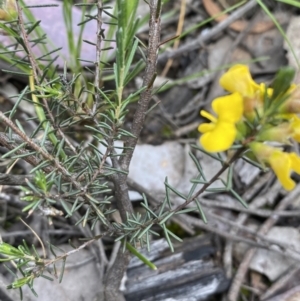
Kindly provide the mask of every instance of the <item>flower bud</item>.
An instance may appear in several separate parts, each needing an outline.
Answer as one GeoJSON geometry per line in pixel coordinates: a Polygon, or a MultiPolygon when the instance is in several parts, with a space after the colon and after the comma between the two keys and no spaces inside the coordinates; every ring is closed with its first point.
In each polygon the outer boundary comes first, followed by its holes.
{"type": "Polygon", "coordinates": [[[5,21],[11,21],[17,18],[18,14],[15,0],[5,0],[0,10],[0,20],[5,21]]]}
{"type": "Polygon", "coordinates": [[[251,142],[249,145],[249,147],[254,154],[257,159],[260,163],[265,163],[270,156],[274,149],[273,147],[267,145],[260,142],[251,142]]]}
{"type": "Polygon", "coordinates": [[[4,242],[0,243],[0,254],[1,254],[9,256],[20,257],[24,257],[23,251],[22,253],[19,249],[18,249],[12,246],[11,245],[4,242]]]}
{"type": "Polygon", "coordinates": [[[20,288],[25,285],[30,283],[34,278],[34,276],[32,275],[27,276],[22,278],[20,278],[16,280],[11,284],[7,286],[7,289],[13,289],[20,288]]]}
{"type": "Polygon", "coordinates": [[[300,112],[300,86],[298,85],[292,85],[290,89],[287,93],[288,93],[292,94],[290,96],[283,104],[280,108],[280,112],[283,113],[288,113],[299,114],[300,112]]]}
{"type": "Polygon", "coordinates": [[[294,132],[290,123],[286,122],[283,123],[277,126],[270,126],[269,128],[265,129],[264,129],[257,135],[256,140],[261,141],[274,141],[287,144],[289,143],[288,139],[292,137],[294,132]]]}

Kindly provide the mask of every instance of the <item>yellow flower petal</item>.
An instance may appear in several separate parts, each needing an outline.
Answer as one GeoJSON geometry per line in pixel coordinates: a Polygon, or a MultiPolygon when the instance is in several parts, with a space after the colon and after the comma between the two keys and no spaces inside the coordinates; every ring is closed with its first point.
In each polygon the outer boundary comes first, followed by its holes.
{"type": "Polygon", "coordinates": [[[300,142],[300,120],[298,116],[294,114],[290,116],[292,117],[290,119],[291,123],[291,126],[293,133],[292,137],[298,142],[300,142]]]}
{"type": "Polygon", "coordinates": [[[217,122],[217,118],[213,116],[213,115],[208,112],[204,110],[201,110],[200,113],[200,115],[206,118],[212,122],[217,122]]]}
{"type": "Polygon", "coordinates": [[[266,87],[265,83],[260,83],[259,86],[259,90],[261,99],[264,99],[266,91],[267,89],[267,96],[270,97],[272,96],[273,92],[273,88],[266,88],[266,87]]]}
{"type": "Polygon", "coordinates": [[[243,96],[249,97],[253,97],[255,96],[255,92],[260,89],[260,86],[252,79],[248,66],[239,64],[232,67],[221,77],[219,82],[222,87],[226,90],[232,93],[234,92],[238,92],[243,96]]]}
{"type": "MultiPolygon", "coordinates": [[[[209,152],[220,152],[229,149],[234,142],[237,132],[235,125],[233,123],[225,122],[218,120],[218,121],[215,125],[213,130],[208,131],[203,134],[200,139],[200,142],[204,149],[209,152]]],[[[200,125],[199,128],[201,127],[200,125]]]]}
{"type": "Polygon", "coordinates": [[[238,93],[234,93],[232,94],[217,98],[212,102],[212,107],[218,116],[220,120],[235,123],[240,120],[243,114],[243,100],[242,96],[238,93]]]}
{"type": "Polygon", "coordinates": [[[212,104],[213,111],[218,115],[218,119],[206,111],[201,111],[201,115],[213,122],[209,123],[206,123],[199,125],[198,130],[203,134],[200,139],[200,142],[205,150],[209,152],[218,152],[228,150],[234,142],[237,135],[237,130],[234,124],[239,121],[242,117],[243,113],[243,100],[242,96],[238,93],[233,93],[233,94],[218,98],[213,101],[212,104]]]}
{"type": "Polygon", "coordinates": [[[295,188],[295,182],[291,178],[291,172],[294,171],[300,175],[300,157],[295,153],[286,153],[277,148],[261,143],[257,142],[252,142],[249,146],[258,160],[263,163],[268,163],[276,175],[278,179],[282,185],[286,190],[291,190],[295,188]]]}
{"type": "Polygon", "coordinates": [[[200,124],[198,127],[198,131],[201,133],[204,133],[214,130],[215,126],[216,128],[216,123],[202,123],[204,124],[200,124]]]}
{"type": "Polygon", "coordinates": [[[290,152],[289,157],[291,161],[291,165],[292,171],[293,169],[296,173],[300,174],[300,159],[296,153],[291,153],[290,152]]]}
{"type": "Polygon", "coordinates": [[[269,159],[269,163],[271,166],[278,179],[282,185],[286,190],[291,190],[295,187],[295,183],[290,177],[290,175],[292,167],[292,161],[290,158],[289,154],[288,154],[278,150],[273,152],[269,159]]]}

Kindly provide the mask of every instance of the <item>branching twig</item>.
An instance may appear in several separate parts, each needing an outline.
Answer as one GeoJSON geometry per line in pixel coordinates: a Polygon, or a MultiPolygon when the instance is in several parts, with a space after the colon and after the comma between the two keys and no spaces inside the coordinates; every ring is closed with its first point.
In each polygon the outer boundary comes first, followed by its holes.
{"type": "Polygon", "coordinates": [[[79,187],[72,178],[70,174],[61,164],[57,158],[55,158],[34,142],[22,131],[8,118],[4,115],[4,113],[0,111],[0,118],[5,125],[9,127],[18,135],[22,138],[24,142],[25,142],[34,150],[42,155],[44,159],[53,162],[54,167],[64,175],[69,177],[69,180],[76,186],[74,187],[80,188],[79,187]]]}
{"type": "MultiPolygon", "coordinates": [[[[39,79],[43,74],[42,70],[40,69],[38,64],[33,54],[32,49],[29,43],[28,35],[25,28],[25,23],[22,12],[22,9],[20,5],[19,0],[16,0],[16,4],[18,13],[19,24],[23,39],[25,47],[26,47],[25,51],[27,52],[28,58],[29,61],[32,69],[32,75],[36,84],[40,86],[41,84],[40,79],[39,79]]],[[[48,102],[46,98],[42,98],[43,104],[46,110],[51,122],[52,126],[57,129],[59,133],[69,145],[70,148],[76,153],[75,149],[69,141],[65,134],[60,128],[55,126],[55,119],[49,106],[48,102]]],[[[45,78],[44,81],[46,81],[45,78]]]]}
{"type": "MultiPolygon", "coordinates": [[[[51,155],[46,151],[34,142],[22,131],[8,118],[0,110],[0,119],[5,125],[9,127],[18,135],[34,150],[38,153],[46,160],[52,163],[54,168],[58,171],[70,182],[79,190],[82,191],[82,187],[81,183],[75,180],[76,176],[72,176],[66,168],[61,164],[59,160],[51,155]]],[[[102,213],[99,208],[96,208],[95,204],[90,200],[90,196],[87,192],[83,196],[87,203],[91,204],[91,207],[94,209],[98,216],[100,215],[101,218],[108,226],[110,223],[105,217],[102,213]]],[[[36,165],[41,162],[37,161],[36,165]]]]}
{"type": "Polygon", "coordinates": [[[53,259],[49,260],[45,260],[45,267],[46,267],[50,266],[63,259],[65,259],[69,256],[85,248],[101,238],[109,234],[110,233],[106,232],[100,235],[96,236],[89,240],[84,243],[78,247],[65,253],[62,255],[58,256],[53,259]]]}

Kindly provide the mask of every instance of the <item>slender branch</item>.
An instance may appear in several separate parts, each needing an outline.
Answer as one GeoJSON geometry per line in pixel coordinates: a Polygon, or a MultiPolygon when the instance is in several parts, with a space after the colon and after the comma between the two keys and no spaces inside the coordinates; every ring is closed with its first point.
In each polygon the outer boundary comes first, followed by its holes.
{"type": "MultiPolygon", "coordinates": [[[[173,215],[186,207],[191,203],[195,201],[199,195],[200,195],[221,176],[226,169],[228,169],[231,164],[237,160],[244,151],[244,148],[242,148],[238,150],[235,153],[228,162],[225,162],[220,169],[211,179],[211,180],[206,183],[193,195],[189,198],[183,203],[168,211],[168,213],[173,213],[173,215]]],[[[142,225],[138,225],[134,228],[131,229],[132,233],[140,229],[144,229],[150,225],[152,224],[152,225],[160,223],[162,219],[166,218],[163,214],[162,216],[152,219],[149,220],[142,225]]]]}
{"type": "MultiPolygon", "coordinates": [[[[32,68],[32,75],[36,84],[40,86],[42,84],[41,83],[38,77],[43,75],[43,71],[39,68],[38,64],[32,51],[32,49],[29,43],[28,35],[25,28],[25,24],[22,12],[22,9],[20,5],[19,0],[16,0],[16,4],[18,13],[18,17],[20,29],[22,34],[24,43],[30,64],[32,68]]],[[[64,133],[60,128],[55,126],[56,125],[54,116],[53,115],[51,110],[50,110],[48,102],[46,98],[42,98],[43,104],[44,108],[45,107],[51,122],[52,126],[57,129],[57,130],[61,136],[73,151],[76,154],[76,150],[64,133]]],[[[46,79],[43,80],[46,82],[46,79]]],[[[31,87],[33,83],[32,82],[31,87]]],[[[42,120],[39,121],[42,122],[42,120]]],[[[31,89],[33,88],[32,86],[31,89]]]]}
{"type": "MultiPolygon", "coordinates": [[[[11,141],[6,134],[0,133],[0,144],[9,150],[12,150],[19,146],[20,144],[24,142],[20,136],[16,135],[13,135],[18,137],[17,139],[17,143],[15,140],[11,141]]],[[[36,166],[40,164],[41,162],[37,157],[32,155],[26,155],[26,154],[28,154],[28,151],[24,149],[19,149],[14,153],[17,155],[25,155],[25,157],[23,156],[23,159],[27,162],[31,164],[32,166],[36,166]]],[[[53,167],[51,166],[47,166],[49,167],[44,167],[43,170],[44,172],[49,173],[53,171],[53,167]]],[[[1,111],[0,113],[1,115],[1,111]]]]}
{"type": "MultiPolygon", "coordinates": [[[[160,40],[160,24],[161,2],[160,0],[151,0],[149,4],[150,8],[149,35],[149,42],[147,54],[147,62],[144,77],[143,86],[147,87],[145,91],[141,94],[134,117],[131,132],[135,137],[128,137],[124,144],[125,148],[123,156],[120,156],[119,162],[114,162],[119,166],[112,166],[115,168],[120,168],[123,170],[128,171],[133,152],[138,140],[138,138],[142,129],[149,103],[151,99],[152,89],[153,82],[155,78],[158,45],[160,40]]],[[[119,173],[113,180],[115,187],[115,194],[119,211],[123,221],[127,221],[127,215],[133,213],[132,205],[129,198],[127,180],[127,175],[119,173]]]]}
{"type": "Polygon", "coordinates": [[[231,157],[229,161],[224,163],[220,170],[212,177],[210,181],[204,184],[191,198],[186,200],[186,202],[178,206],[177,206],[174,210],[170,211],[175,213],[181,210],[187,206],[189,204],[196,200],[199,195],[200,195],[220,177],[223,173],[225,171],[230,167],[232,163],[236,161],[244,151],[246,149],[242,148],[238,150],[237,150],[233,156],[231,157]]]}
{"type": "Polygon", "coordinates": [[[161,27],[160,23],[161,5],[157,5],[162,2],[159,0],[150,0],[149,4],[150,6],[149,34],[149,41],[147,53],[147,60],[143,82],[143,86],[148,88],[142,93],[138,102],[136,111],[134,115],[132,124],[131,133],[136,137],[128,137],[124,145],[128,148],[132,149],[127,149],[125,155],[120,157],[120,164],[123,170],[128,170],[130,164],[134,149],[135,148],[142,129],[143,127],[146,114],[152,95],[153,83],[155,79],[156,75],[157,54],[158,52],[160,40],[160,31],[161,27]]]}
{"type": "MultiPolygon", "coordinates": [[[[53,167],[58,171],[70,182],[79,190],[82,191],[82,187],[81,183],[75,180],[77,178],[76,175],[71,175],[65,167],[61,164],[59,160],[51,155],[46,151],[34,142],[23,132],[8,118],[4,114],[4,113],[0,111],[0,119],[5,125],[9,127],[18,135],[34,150],[38,153],[46,160],[52,162],[53,167]]],[[[101,216],[105,221],[108,226],[111,223],[106,219],[98,207],[97,209],[95,205],[91,200],[91,196],[87,193],[84,193],[83,196],[86,202],[91,205],[92,208],[101,215],[101,216]]],[[[37,161],[35,166],[41,162],[37,161]]]]}
{"type": "MultiPolygon", "coordinates": [[[[113,161],[113,167],[127,171],[131,161],[134,149],[143,126],[146,114],[152,94],[152,86],[155,78],[157,55],[157,51],[159,46],[160,34],[160,22],[161,0],[150,0],[149,43],[147,55],[147,61],[143,84],[148,88],[141,94],[134,117],[131,132],[135,137],[128,137],[124,144],[126,150],[124,150],[124,156],[120,157],[119,161],[113,161]]],[[[107,274],[104,282],[105,288],[105,301],[121,301],[125,300],[118,288],[128,265],[130,257],[128,251],[124,252],[120,249],[115,262],[107,274]]],[[[115,190],[115,195],[119,212],[124,223],[133,212],[131,201],[129,197],[127,181],[127,175],[119,173],[113,179],[115,190]]]]}
{"type": "Polygon", "coordinates": [[[25,22],[23,16],[23,14],[22,9],[20,5],[19,0],[16,0],[16,4],[18,13],[18,17],[20,29],[22,34],[24,43],[26,47],[25,51],[27,52],[28,57],[30,64],[32,68],[33,74],[34,77],[36,82],[39,83],[38,76],[41,76],[43,72],[41,70],[38,66],[38,65],[34,57],[31,47],[29,43],[28,36],[26,32],[25,25],[24,27],[25,22]]]}
{"type": "Polygon", "coordinates": [[[63,259],[65,259],[69,256],[85,248],[101,238],[109,234],[108,232],[101,233],[103,234],[98,235],[87,241],[78,247],[67,252],[62,255],[58,256],[53,259],[49,260],[44,260],[42,261],[46,264],[44,266],[46,267],[51,265],[63,259]]]}
{"type": "MultiPolygon", "coordinates": [[[[206,231],[212,233],[216,234],[223,238],[227,239],[228,241],[235,242],[241,242],[255,248],[259,248],[268,250],[273,251],[278,254],[291,258],[300,262],[300,254],[296,251],[289,247],[280,243],[280,242],[266,238],[262,234],[258,235],[261,237],[256,240],[256,234],[252,233],[254,237],[254,239],[247,238],[243,235],[234,234],[220,229],[214,225],[205,224],[202,220],[194,217],[190,217],[191,225],[206,231]]],[[[247,229],[247,227],[244,228],[247,229]]]]}
{"type": "MultiPolygon", "coordinates": [[[[4,132],[0,132],[0,142],[2,139],[7,143],[14,143],[17,145],[21,144],[24,142],[22,138],[18,135],[13,133],[13,134],[10,135],[4,132]]],[[[52,152],[53,150],[53,146],[51,142],[47,140],[44,143],[44,147],[45,147],[47,151],[52,152]]],[[[38,144],[40,143],[40,140],[35,138],[30,139],[35,143],[38,144]]],[[[10,147],[9,149],[11,149],[10,147]]],[[[26,149],[26,146],[25,147],[26,149]]]]}
{"type": "MultiPolygon", "coordinates": [[[[2,133],[0,131],[0,145],[9,150],[13,150],[25,142],[20,136],[16,134],[12,134],[11,140],[8,134],[2,133]]],[[[33,150],[29,145],[25,145],[24,148],[19,149],[13,154],[18,155],[22,155],[23,160],[29,163],[33,166],[39,165],[42,161],[33,155],[29,155],[29,151],[33,150]]],[[[19,180],[23,183],[16,182],[14,176],[9,180],[6,176],[2,181],[0,176],[0,185],[17,185],[28,186],[28,184],[24,182],[26,177],[31,183],[35,176],[29,175],[25,175],[23,176],[18,176],[19,180]],[[8,179],[11,184],[6,184],[8,183],[4,179],[8,179]]],[[[86,192],[89,186],[93,184],[99,175],[103,172],[108,172],[105,168],[105,162],[109,154],[108,150],[104,155],[98,168],[92,178],[92,180],[85,184],[85,186],[81,189],[86,192]]],[[[44,148],[49,152],[53,152],[53,145],[49,141],[45,141],[44,148]]],[[[43,171],[48,174],[52,172],[56,168],[52,166],[41,167],[43,171]]],[[[80,159],[78,161],[78,165],[83,168],[85,166],[86,162],[80,159]]],[[[77,178],[78,183],[83,181],[86,182],[86,178],[83,175],[77,178]]],[[[36,139],[31,139],[32,143],[33,142],[39,147],[40,140],[36,139]]],[[[63,179],[69,181],[69,176],[62,174],[63,179]]],[[[115,175],[111,175],[107,178],[113,178],[115,175]]],[[[111,145],[108,141],[108,149],[111,145]]],[[[67,155],[70,150],[66,150],[67,155]]]]}
{"type": "Polygon", "coordinates": [[[100,95],[98,91],[99,90],[101,67],[100,69],[101,53],[102,53],[101,46],[103,33],[102,26],[102,0],[98,0],[97,3],[97,31],[96,36],[97,34],[96,51],[95,72],[95,81],[94,85],[95,89],[95,101],[93,107],[93,114],[97,113],[96,112],[96,109],[100,102],[100,95]]]}
{"type": "MultiPolygon", "coordinates": [[[[119,166],[115,166],[113,162],[117,162],[117,160],[115,156],[110,157],[110,155],[115,154],[114,143],[114,139],[113,139],[115,132],[115,128],[113,125],[112,133],[110,133],[109,137],[106,139],[107,145],[104,155],[102,156],[101,161],[98,168],[95,171],[93,175],[91,180],[88,182],[84,188],[86,190],[87,190],[89,186],[93,184],[93,183],[102,172],[103,172],[104,166],[109,156],[113,164],[114,168],[119,168],[119,166]]],[[[117,175],[112,175],[112,178],[116,178],[119,176],[117,175]]],[[[97,120],[95,120],[95,123],[98,124],[97,120]]]]}
{"type": "MultiPolygon", "coordinates": [[[[262,217],[269,217],[273,215],[274,215],[274,211],[269,209],[263,209],[245,208],[241,206],[237,206],[236,204],[231,204],[225,203],[221,201],[203,200],[204,199],[200,200],[200,204],[204,207],[211,208],[219,208],[246,213],[250,215],[252,215],[262,217]]],[[[288,211],[290,210],[286,210],[284,211],[280,211],[276,212],[276,215],[278,215],[281,217],[289,217],[300,216],[300,210],[296,210],[288,211]]]]}
{"type": "Polygon", "coordinates": [[[52,156],[42,148],[35,143],[22,131],[8,118],[4,115],[4,113],[0,111],[0,119],[5,125],[9,127],[18,135],[22,138],[24,142],[25,142],[34,150],[41,154],[44,158],[45,159],[50,161],[53,162],[54,167],[66,176],[69,176],[69,178],[73,184],[79,188],[75,183],[68,171],[60,164],[59,160],[55,158],[52,156]]]}
{"type": "MultiPolygon", "coordinates": [[[[300,252],[294,249],[291,245],[284,243],[281,242],[275,239],[268,238],[265,234],[262,234],[256,230],[253,230],[249,228],[251,227],[244,226],[238,223],[239,222],[234,222],[226,218],[224,218],[215,214],[209,213],[206,214],[211,217],[211,220],[217,220],[223,223],[237,228],[241,231],[248,233],[254,237],[255,241],[258,245],[256,246],[258,247],[266,249],[271,250],[285,256],[288,256],[300,262],[300,252]]],[[[277,213],[276,212],[272,215],[277,217],[277,213]]],[[[230,234],[237,235],[237,233],[236,233],[232,233],[230,234]]],[[[272,219],[272,216],[269,218],[272,219]]],[[[240,237],[242,236],[241,234],[240,237]]]]}

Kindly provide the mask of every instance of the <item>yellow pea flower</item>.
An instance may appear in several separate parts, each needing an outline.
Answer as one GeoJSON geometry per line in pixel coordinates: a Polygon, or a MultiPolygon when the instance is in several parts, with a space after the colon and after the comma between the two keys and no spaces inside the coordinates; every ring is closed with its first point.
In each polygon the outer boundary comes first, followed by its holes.
{"type": "Polygon", "coordinates": [[[257,91],[260,91],[260,85],[255,82],[252,78],[249,69],[249,67],[245,65],[237,64],[232,67],[224,74],[221,77],[219,82],[222,87],[226,90],[232,93],[237,92],[238,92],[244,97],[255,97],[257,91]]]}
{"type": "Polygon", "coordinates": [[[249,145],[254,154],[258,160],[262,163],[267,163],[271,167],[278,179],[282,185],[286,190],[292,190],[295,186],[295,182],[291,178],[291,172],[294,171],[300,175],[300,157],[295,153],[286,153],[276,148],[258,142],[254,142],[249,145]]]}
{"type": "Polygon", "coordinates": [[[294,189],[295,185],[295,183],[290,177],[291,172],[294,171],[299,174],[300,174],[300,159],[297,155],[296,153],[285,153],[279,150],[275,150],[272,154],[269,159],[269,163],[275,174],[282,185],[286,190],[290,190],[294,189]]]}
{"type": "Polygon", "coordinates": [[[292,138],[295,139],[299,144],[300,142],[300,119],[296,114],[292,114],[290,120],[290,126],[292,130],[292,138]]]}
{"type": "Polygon", "coordinates": [[[211,121],[211,123],[206,123],[199,125],[198,130],[203,134],[200,139],[200,142],[204,149],[209,152],[217,152],[224,151],[230,148],[234,142],[236,138],[237,134],[237,130],[235,124],[242,118],[243,112],[243,99],[239,93],[233,93],[233,94],[217,98],[212,102],[212,107],[218,118],[207,112],[203,110],[199,113],[204,117],[211,121]]]}
{"type": "MultiPolygon", "coordinates": [[[[257,112],[260,116],[263,112],[263,102],[266,91],[266,87],[264,83],[258,84],[252,79],[249,69],[248,65],[237,64],[229,69],[226,73],[222,75],[219,82],[222,87],[229,92],[233,93],[236,92],[240,93],[242,95],[244,102],[244,116],[251,120],[257,116],[257,112]]],[[[268,88],[267,91],[268,95],[271,96],[273,91],[272,89],[268,88]]]]}

